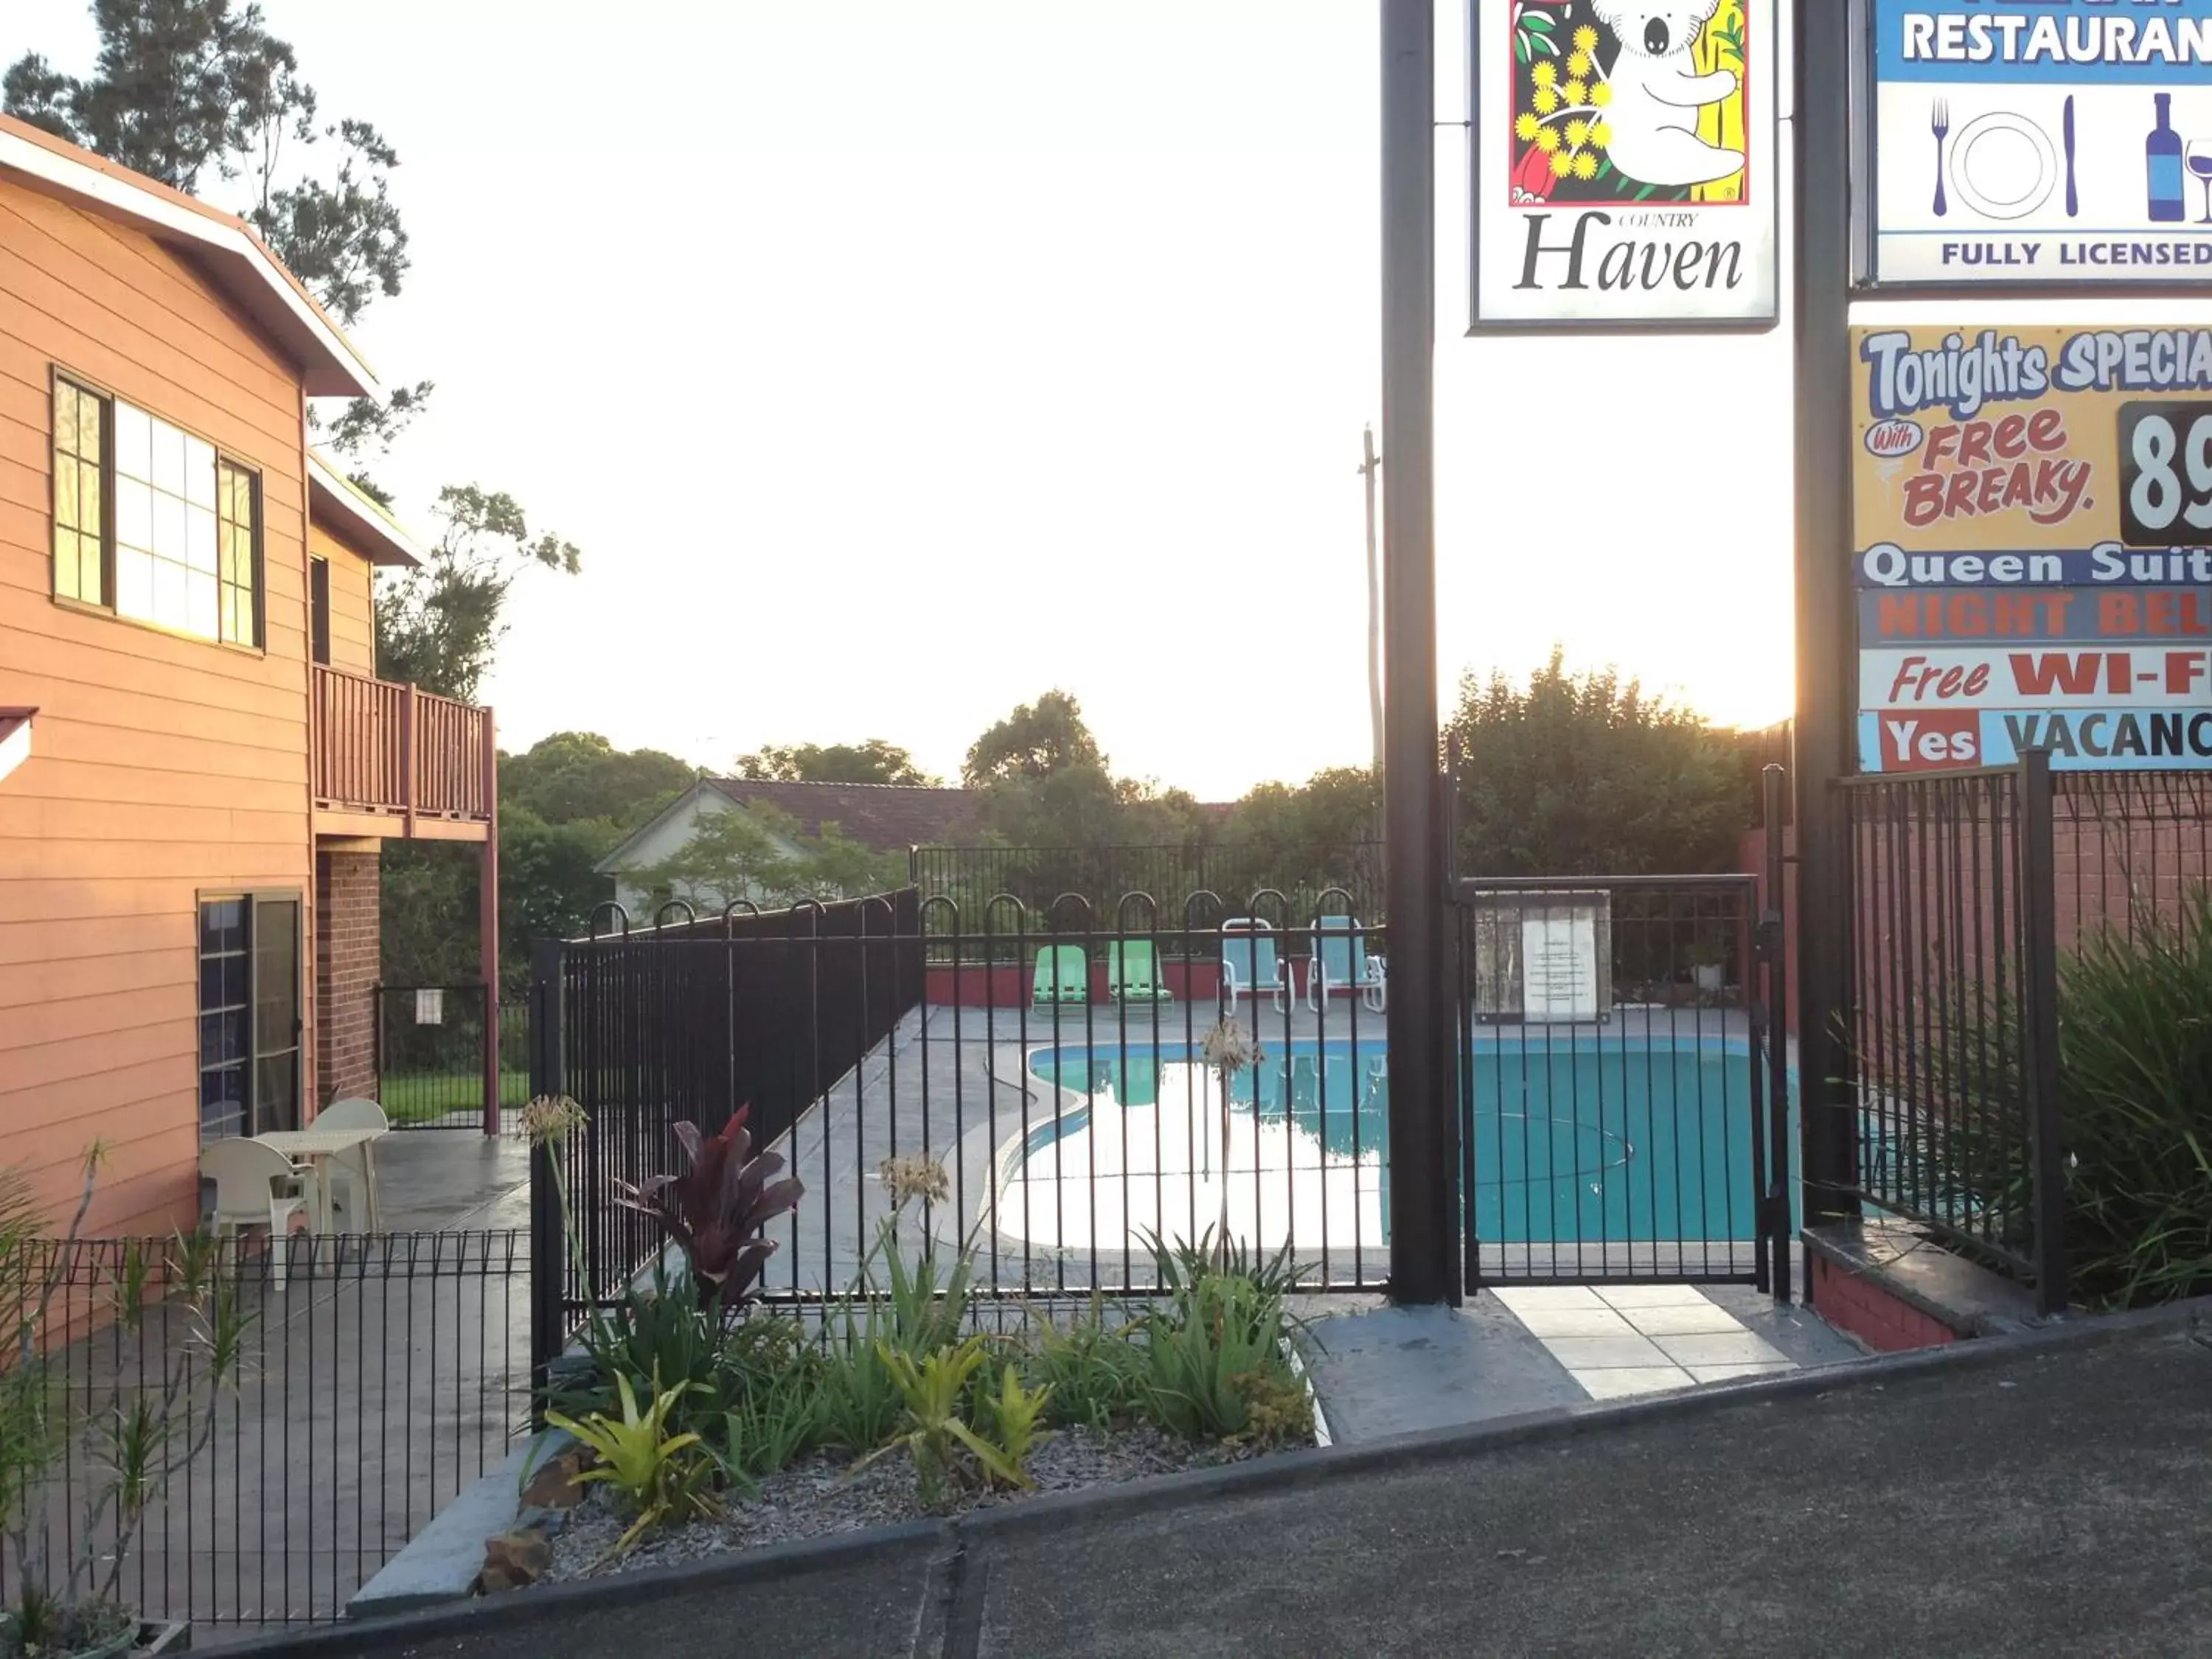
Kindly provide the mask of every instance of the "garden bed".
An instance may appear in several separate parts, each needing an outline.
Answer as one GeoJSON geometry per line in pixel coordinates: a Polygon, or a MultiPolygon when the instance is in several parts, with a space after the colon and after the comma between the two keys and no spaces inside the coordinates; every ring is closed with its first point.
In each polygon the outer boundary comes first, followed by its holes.
{"type": "Polygon", "coordinates": [[[1192,1445],[1142,1424],[1103,1432],[1082,1425],[1060,1431],[1037,1447],[1027,1462],[1032,1489],[969,1489],[933,1507],[924,1504],[909,1466],[886,1459],[854,1473],[854,1458],[835,1453],[814,1454],[759,1483],[754,1493],[732,1498],[721,1516],[666,1527],[648,1534],[625,1556],[609,1557],[630,1522],[623,1503],[602,1486],[556,1524],[544,1583],[687,1562],[739,1551],[960,1514],[995,1504],[1017,1504],[1042,1495],[1113,1485],[1248,1459],[1259,1454],[1237,1447],[1192,1445]]]}
{"type": "MultiPolygon", "coordinates": [[[[1297,1322],[1285,1307],[1302,1274],[1287,1249],[1262,1260],[1210,1229],[1194,1243],[1152,1241],[1158,1291],[1147,1300],[1069,1308],[1021,1300],[984,1306],[970,1248],[940,1248],[928,1218],[952,1196],[945,1170],[927,1157],[891,1157],[878,1170],[890,1206],[851,1291],[805,1316],[751,1304],[761,1266],[775,1246],[763,1230],[804,1194],[774,1153],[755,1157],[742,1110],[713,1139],[675,1125],[690,1170],[615,1189],[619,1203],[652,1217],[682,1254],[680,1273],[656,1257],[650,1279],[592,1316],[544,1399],[545,1425],[574,1441],[526,1474],[514,1529],[489,1540],[477,1588],[489,1591],[945,1516],[1043,1492],[1110,1485],[1315,1443],[1316,1407],[1288,1339],[1297,1322]],[[918,1239],[902,1239],[900,1216],[916,1205],[923,1214],[918,1239]]],[[[562,1133],[579,1119],[573,1102],[542,1099],[524,1111],[534,1142],[562,1133]]],[[[1244,1051],[1225,1045],[1218,1061],[1226,1070],[1244,1051]]],[[[1227,1026],[1208,1042],[1248,1041],[1227,1026]]],[[[564,1232],[576,1237],[564,1193],[564,1232]]]]}

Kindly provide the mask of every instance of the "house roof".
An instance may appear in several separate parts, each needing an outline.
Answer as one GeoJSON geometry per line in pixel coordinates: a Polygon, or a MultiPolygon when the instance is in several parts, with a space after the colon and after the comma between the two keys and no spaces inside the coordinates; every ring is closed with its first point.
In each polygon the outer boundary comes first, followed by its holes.
{"type": "Polygon", "coordinates": [[[318,450],[308,450],[311,520],[329,528],[377,566],[418,567],[425,557],[419,544],[389,513],[340,472],[335,462],[318,450]]]}
{"type": "Polygon", "coordinates": [[[818,834],[824,823],[836,823],[845,836],[878,853],[901,851],[915,845],[973,838],[979,831],[975,793],[963,789],[893,785],[798,782],[704,777],[670,802],[597,864],[598,874],[617,874],[629,867],[632,852],[676,812],[709,789],[738,807],[763,804],[789,815],[808,836],[818,834]]]}
{"type": "Polygon", "coordinates": [[[230,301],[252,319],[298,364],[310,396],[379,396],[381,390],[372,369],[290,270],[240,219],[9,116],[0,115],[0,174],[27,181],[31,186],[132,224],[190,259],[230,301]]]}
{"type": "Polygon", "coordinates": [[[761,802],[792,816],[807,835],[818,834],[823,823],[836,823],[845,836],[877,852],[901,851],[913,846],[955,841],[979,832],[976,794],[966,789],[899,785],[808,782],[717,778],[705,781],[735,804],[744,806],[761,802]]]}

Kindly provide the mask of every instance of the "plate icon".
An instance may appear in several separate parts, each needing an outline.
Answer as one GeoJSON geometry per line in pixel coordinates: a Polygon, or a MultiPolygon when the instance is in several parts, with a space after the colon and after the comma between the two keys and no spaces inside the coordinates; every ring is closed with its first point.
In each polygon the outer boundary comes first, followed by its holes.
{"type": "Polygon", "coordinates": [[[2057,154],[2049,135],[2036,123],[2014,112],[1993,111],[1977,117],[1959,134],[1949,152],[1951,183],[1964,204],[1985,219],[2014,221],[2033,213],[2048,201],[2059,179],[2057,154]]]}

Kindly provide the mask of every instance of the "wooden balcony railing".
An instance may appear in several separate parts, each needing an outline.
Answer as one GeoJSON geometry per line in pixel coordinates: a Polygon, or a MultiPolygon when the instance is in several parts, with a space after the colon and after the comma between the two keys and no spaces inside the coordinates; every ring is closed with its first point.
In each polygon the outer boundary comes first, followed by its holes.
{"type": "Polygon", "coordinates": [[[314,794],[318,806],[329,811],[404,815],[410,823],[421,817],[489,823],[493,818],[495,781],[491,710],[319,664],[313,667],[314,794]]]}

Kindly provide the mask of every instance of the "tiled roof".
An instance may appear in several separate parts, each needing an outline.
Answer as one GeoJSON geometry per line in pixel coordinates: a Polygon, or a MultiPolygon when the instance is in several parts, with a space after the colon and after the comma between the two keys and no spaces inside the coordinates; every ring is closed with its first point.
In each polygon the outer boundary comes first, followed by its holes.
{"type": "Polygon", "coordinates": [[[975,839],[979,833],[976,795],[965,789],[896,785],[830,783],[719,778],[708,780],[717,790],[741,806],[759,801],[791,816],[808,835],[818,833],[823,823],[836,823],[845,836],[877,852],[899,851],[915,845],[957,843],[975,839]]]}

